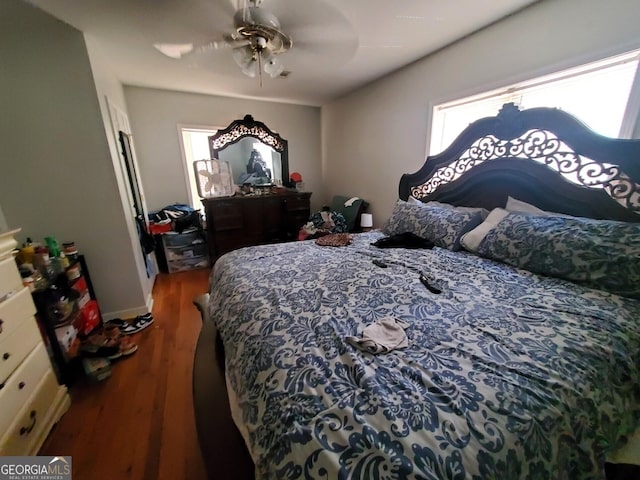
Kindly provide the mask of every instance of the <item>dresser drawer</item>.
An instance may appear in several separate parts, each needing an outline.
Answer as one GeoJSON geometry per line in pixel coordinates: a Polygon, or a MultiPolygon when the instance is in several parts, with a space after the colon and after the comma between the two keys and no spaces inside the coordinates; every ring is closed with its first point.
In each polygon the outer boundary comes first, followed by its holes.
{"type": "Polygon", "coordinates": [[[297,196],[293,196],[289,197],[284,200],[285,206],[285,210],[289,212],[296,211],[309,211],[309,197],[302,195],[297,196]]]}
{"type": "Polygon", "coordinates": [[[0,441],[0,455],[6,456],[11,455],[22,455],[35,454],[34,446],[42,441],[47,429],[51,427],[53,411],[56,407],[55,402],[58,398],[59,386],[54,372],[50,370],[42,379],[36,388],[33,394],[25,404],[18,414],[14,416],[13,422],[0,441]]]}
{"type": "Polygon", "coordinates": [[[243,228],[244,224],[244,217],[242,204],[239,202],[222,201],[212,205],[210,209],[212,216],[211,220],[214,231],[220,231],[243,228]]]}
{"type": "Polygon", "coordinates": [[[3,302],[0,303],[0,343],[20,325],[27,319],[32,318],[36,311],[29,288],[21,287],[20,291],[3,302]]]}
{"type": "Polygon", "coordinates": [[[0,300],[4,298],[6,294],[12,291],[17,291],[22,288],[22,282],[13,256],[10,256],[0,261],[0,300]]]}
{"type": "Polygon", "coordinates": [[[29,318],[23,319],[19,327],[9,334],[0,343],[0,383],[6,383],[7,379],[24,359],[31,350],[40,342],[42,342],[40,332],[33,317],[29,318]]]}
{"type": "Polygon", "coordinates": [[[51,364],[44,344],[40,343],[33,351],[31,351],[25,360],[5,382],[0,390],[0,428],[0,432],[6,431],[15,418],[15,413],[19,411],[32,395],[41,379],[51,368],[51,364]]]}

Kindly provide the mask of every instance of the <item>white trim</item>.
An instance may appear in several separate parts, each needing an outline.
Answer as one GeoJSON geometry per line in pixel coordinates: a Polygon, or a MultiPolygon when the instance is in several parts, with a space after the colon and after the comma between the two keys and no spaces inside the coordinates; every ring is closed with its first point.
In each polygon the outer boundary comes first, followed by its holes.
{"type": "MultiPolygon", "coordinates": [[[[630,80],[629,74],[633,75],[628,96],[619,100],[625,103],[615,105],[624,108],[624,112],[618,110],[620,126],[618,131],[607,130],[602,134],[619,137],[621,132],[629,137],[633,132],[640,109],[640,82],[638,78],[640,49],[630,51],[540,76],[514,83],[503,85],[502,87],[483,91],[476,94],[457,98],[449,102],[437,103],[430,102],[428,140],[426,148],[429,155],[448,147],[444,143],[451,143],[452,127],[460,128],[469,115],[484,115],[506,102],[514,102],[518,104],[530,96],[542,92],[549,88],[566,88],[567,83],[576,85],[585,77],[592,78],[600,72],[610,72],[614,69],[624,69],[626,81],[630,80]],[[445,119],[449,112],[454,112],[456,123],[452,125],[445,119]],[[433,140],[434,133],[446,134],[446,139],[433,140]],[[442,122],[434,122],[438,118],[442,122]]],[[[595,120],[587,115],[583,121],[595,120]]],[[[563,106],[561,102],[550,106],[563,106]]]]}
{"type": "Polygon", "coordinates": [[[143,315],[147,313],[151,312],[154,304],[154,300],[152,294],[150,293],[147,298],[146,304],[143,306],[122,310],[112,312],[102,313],[102,317],[104,322],[117,318],[127,319],[134,318],[139,315],[143,315]]]}
{"type": "MultiPolygon", "coordinates": [[[[193,198],[198,198],[198,192],[193,192],[190,177],[191,179],[190,172],[185,153],[185,147],[183,137],[183,130],[218,131],[226,127],[217,127],[208,125],[186,124],[177,124],[178,138],[180,148],[181,160],[190,204],[193,198]]],[[[201,206],[193,205],[193,208],[197,209],[201,206]]]]}
{"type": "Polygon", "coordinates": [[[511,95],[520,91],[580,76],[627,63],[632,62],[638,62],[640,51],[633,51],[627,53],[566,69],[513,84],[500,88],[483,92],[477,95],[465,97],[460,97],[456,100],[438,105],[439,110],[444,110],[461,106],[496,97],[507,95],[511,95]]]}
{"type": "Polygon", "coordinates": [[[632,85],[620,129],[619,133],[619,137],[629,139],[633,138],[640,113],[640,64],[636,70],[636,71],[636,73],[632,85]]]}
{"type": "Polygon", "coordinates": [[[425,150],[425,159],[430,153],[431,133],[433,121],[433,109],[438,105],[451,102],[458,99],[480,94],[487,91],[504,88],[508,85],[516,84],[534,78],[552,74],[559,71],[577,67],[581,65],[596,62],[607,58],[616,56],[640,49],[640,39],[612,46],[562,59],[556,62],[522,72],[516,73],[506,77],[490,81],[454,92],[447,93],[428,102],[427,121],[427,130],[425,150]]]}
{"type": "MultiPolygon", "coordinates": [[[[132,135],[130,123],[128,115],[105,95],[106,108],[108,112],[113,136],[117,165],[113,165],[118,178],[117,185],[120,192],[120,198],[132,247],[132,251],[135,259],[140,283],[143,293],[154,284],[157,271],[157,267],[150,270],[147,269],[144,254],[141,248],[135,220],[135,214],[133,194],[130,184],[118,133],[121,130],[128,134],[132,135]]],[[[146,203],[146,198],[140,175],[141,170],[138,163],[133,140],[131,140],[130,145],[133,156],[132,160],[137,176],[138,187],[142,204],[141,206],[143,213],[144,221],[148,224],[148,209],[146,203]]],[[[150,261],[151,255],[147,255],[147,260],[150,261]]]]}

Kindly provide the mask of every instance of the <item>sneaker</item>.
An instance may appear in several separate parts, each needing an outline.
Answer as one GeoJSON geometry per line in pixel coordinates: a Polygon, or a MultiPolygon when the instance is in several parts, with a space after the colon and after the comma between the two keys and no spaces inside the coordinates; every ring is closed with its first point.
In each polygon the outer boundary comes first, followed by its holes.
{"type": "Polygon", "coordinates": [[[107,326],[114,325],[118,327],[123,327],[127,325],[127,322],[124,320],[119,318],[115,318],[104,322],[104,326],[106,327],[107,326]]]}
{"type": "Polygon", "coordinates": [[[133,321],[120,328],[121,333],[125,335],[129,335],[137,333],[143,330],[152,324],[154,320],[151,314],[147,312],[147,314],[137,316],[133,321]]]}
{"type": "Polygon", "coordinates": [[[80,352],[83,357],[108,357],[115,354],[119,351],[119,344],[118,339],[110,338],[101,333],[96,333],[91,335],[83,341],[80,347],[80,352]]]}
{"type": "Polygon", "coordinates": [[[127,338],[121,338],[118,343],[118,351],[111,354],[106,357],[112,361],[122,357],[130,356],[137,351],[138,347],[137,345],[133,343],[127,338]]]}

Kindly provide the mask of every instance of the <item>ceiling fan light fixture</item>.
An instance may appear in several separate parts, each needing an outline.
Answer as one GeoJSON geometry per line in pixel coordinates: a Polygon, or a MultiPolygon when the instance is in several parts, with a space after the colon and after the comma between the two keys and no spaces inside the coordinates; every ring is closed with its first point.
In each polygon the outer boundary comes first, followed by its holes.
{"type": "Polygon", "coordinates": [[[275,57],[271,57],[270,59],[265,61],[264,66],[264,71],[272,78],[278,77],[284,70],[284,65],[275,57]]]}
{"type": "Polygon", "coordinates": [[[259,75],[260,72],[257,61],[253,60],[248,64],[244,67],[241,68],[242,73],[251,78],[254,78],[259,75]]]}
{"type": "Polygon", "coordinates": [[[234,49],[232,52],[232,57],[238,66],[242,69],[246,68],[248,65],[254,61],[254,54],[252,46],[249,45],[244,47],[234,49]]]}

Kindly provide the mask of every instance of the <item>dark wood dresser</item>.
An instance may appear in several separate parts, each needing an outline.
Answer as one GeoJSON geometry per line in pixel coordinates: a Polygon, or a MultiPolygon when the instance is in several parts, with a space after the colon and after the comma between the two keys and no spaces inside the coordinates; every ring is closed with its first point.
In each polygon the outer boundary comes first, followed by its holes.
{"type": "Polygon", "coordinates": [[[310,213],[310,192],[285,191],[278,194],[238,196],[202,199],[206,216],[210,261],[214,262],[222,254],[241,247],[295,240],[299,230],[308,220],[310,213]]]}

